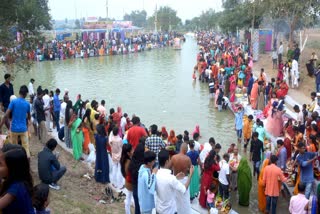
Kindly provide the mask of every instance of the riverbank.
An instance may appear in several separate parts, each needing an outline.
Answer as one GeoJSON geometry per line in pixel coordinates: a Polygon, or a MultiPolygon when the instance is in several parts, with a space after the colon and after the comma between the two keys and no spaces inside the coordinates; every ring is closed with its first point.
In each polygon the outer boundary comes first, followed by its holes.
{"type": "MultiPolygon", "coordinates": [[[[59,160],[62,165],[66,166],[67,171],[63,178],[58,182],[61,187],[61,190],[57,191],[50,189],[50,200],[49,207],[52,211],[53,214],[79,214],[83,213],[104,214],[122,214],[125,212],[123,202],[118,202],[110,203],[105,197],[104,190],[106,186],[96,183],[94,179],[89,180],[82,176],[88,173],[92,175],[92,170],[83,162],[74,160],[72,155],[62,146],[60,141],[56,138],[60,145],[54,150],[60,153],[59,160]],[[107,204],[99,203],[99,200],[104,200],[107,204]]],[[[38,162],[37,155],[44,147],[39,141],[36,136],[32,135],[30,142],[31,160],[31,168],[34,181],[34,185],[39,183],[38,170],[37,166],[38,162]]]]}

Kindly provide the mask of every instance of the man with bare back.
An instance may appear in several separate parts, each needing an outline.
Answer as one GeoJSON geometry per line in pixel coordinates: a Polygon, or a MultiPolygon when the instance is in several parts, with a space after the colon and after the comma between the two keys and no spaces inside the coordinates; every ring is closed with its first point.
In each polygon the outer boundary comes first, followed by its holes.
{"type": "MultiPolygon", "coordinates": [[[[185,184],[188,180],[188,176],[189,170],[192,165],[191,160],[186,154],[188,150],[188,146],[186,143],[182,143],[181,147],[180,148],[180,153],[177,154],[173,156],[171,160],[172,162],[172,167],[174,175],[176,175],[181,172],[184,173],[185,177],[179,180],[182,184],[185,184]]],[[[176,199],[177,213],[191,214],[190,194],[189,187],[188,190],[184,193],[176,192],[176,199]]]]}

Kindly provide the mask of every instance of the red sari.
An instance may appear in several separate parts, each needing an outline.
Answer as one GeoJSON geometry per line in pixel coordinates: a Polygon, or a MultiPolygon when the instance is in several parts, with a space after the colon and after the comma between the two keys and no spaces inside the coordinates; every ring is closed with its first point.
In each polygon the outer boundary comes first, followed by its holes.
{"type": "Polygon", "coordinates": [[[280,87],[276,92],[277,98],[281,98],[286,96],[288,93],[289,88],[286,82],[282,82],[281,84],[280,82],[280,87]]]}
{"type": "Polygon", "coordinates": [[[213,164],[209,170],[205,170],[203,171],[203,175],[201,181],[200,193],[199,200],[199,204],[202,206],[200,207],[206,208],[206,205],[207,197],[206,193],[208,189],[213,182],[213,173],[219,171],[220,169],[220,167],[218,163],[214,164],[213,164]]]}

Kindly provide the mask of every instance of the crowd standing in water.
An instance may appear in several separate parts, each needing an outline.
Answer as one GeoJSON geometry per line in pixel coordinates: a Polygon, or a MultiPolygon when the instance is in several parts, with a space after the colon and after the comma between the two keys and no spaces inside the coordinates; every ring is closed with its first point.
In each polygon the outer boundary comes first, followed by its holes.
{"type": "MultiPolygon", "coordinates": [[[[0,128],[5,124],[9,130],[7,142],[2,149],[0,155],[1,170],[0,175],[4,180],[1,190],[0,207],[3,213],[51,213],[47,209],[49,188],[60,190],[58,182],[68,170],[58,162],[58,155],[54,153],[58,142],[47,133],[56,130],[59,138],[68,148],[72,149],[74,159],[78,160],[95,161],[94,177],[96,181],[124,192],[126,196],[125,205],[126,213],[131,213],[130,208],[133,197],[135,213],[152,213],[152,209],[159,213],[192,213],[191,205],[194,200],[198,200],[201,207],[209,210],[213,213],[219,210],[226,213],[235,213],[230,204],[230,191],[238,191],[238,203],[242,206],[249,206],[250,194],[255,175],[258,183],[258,199],[260,212],[275,213],[281,187],[279,180],[295,187],[289,208],[291,213],[317,212],[317,198],[312,186],[319,177],[319,162],[317,153],[319,148],[320,104],[320,94],[312,93],[312,102],[307,108],[293,107],[297,115],[296,120],[288,119],[284,126],[283,97],[283,81],[279,80],[269,83],[263,69],[257,81],[254,81],[249,47],[244,44],[236,45],[229,39],[209,32],[201,32],[196,35],[202,50],[197,57],[199,63],[195,66],[194,79],[199,73],[199,80],[215,85],[215,90],[209,89],[214,95],[216,107],[221,110],[230,104],[235,114],[235,128],[238,141],[231,145],[226,153],[221,153],[221,145],[211,136],[205,144],[199,144],[201,133],[198,125],[190,136],[188,131],[178,135],[172,130],[168,133],[165,127],[159,128],[156,124],[146,127],[135,114],[130,118],[120,107],[112,108],[107,112],[104,101],[86,100],[79,94],[73,103],[66,88],[63,97],[59,88],[53,92],[39,86],[34,92],[33,85],[35,80],[31,80],[28,87],[24,85],[20,87],[19,97],[15,99],[9,73],[4,76],[5,81],[0,87],[0,105],[5,114],[1,120],[0,128]],[[34,132],[39,138],[45,149],[38,154],[38,171],[41,183],[34,188],[30,173],[29,156],[30,124],[34,125],[34,132]],[[252,109],[259,109],[252,115],[245,115],[244,106],[236,102],[239,90],[243,94],[246,88],[252,109]],[[243,157],[238,153],[243,143],[244,151],[249,147],[250,159],[243,157]],[[278,149],[272,150],[270,146],[271,136],[283,138],[276,140],[278,149]],[[253,174],[249,164],[250,160],[253,165],[253,174]],[[29,91],[30,104],[26,100],[29,91]],[[266,129],[262,122],[266,121],[266,129]]],[[[107,187],[108,193],[113,188],[107,187]]]]}
{"type": "MultiPolygon", "coordinates": [[[[299,86],[299,80],[298,63],[300,55],[300,51],[296,43],[295,49],[291,54],[292,59],[283,64],[283,46],[281,41],[277,54],[273,57],[274,67],[278,69],[277,77],[268,79],[267,72],[262,67],[258,78],[254,77],[252,71],[252,58],[250,46],[243,43],[236,44],[232,39],[213,32],[197,32],[196,36],[200,50],[197,56],[197,64],[194,68],[193,79],[208,83],[210,93],[214,98],[215,106],[220,112],[223,105],[228,105],[235,114],[235,128],[238,139],[238,146],[242,145],[245,153],[250,147],[250,160],[253,166],[253,177],[257,176],[259,211],[270,213],[276,213],[277,200],[283,188],[279,181],[284,182],[293,195],[290,201],[289,213],[316,213],[319,207],[318,200],[320,191],[320,159],[319,155],[320,149],[320,93],[312,92],[310,104],[298,105],[293,106],[294,112],[292,116],[286,114],[284,99],[288,93],[290,86],[294,88],[299,86]]],[[[229,164],[230,176],[230,183],[219,179],[219,195],[228,198],[228,191],[224,191],[228,187],[230,191],[234,190],[232,179],[238,173],[238,182],[242,183],[238,187],[239,201],[240,205],[248,206],[248,201],[243,201],[244,193],[250,192],[252,181],[252,175],[250,170],[242,170],[241,163],[244,157],[238,156],[238,149],[236,149],[237,160],[235,164],[228,159],[224,158],[229,164]]],[[[234,149],[235,145],[231,145],[231,150],[234,149]]],[[[205,190],[210,189],[208,184],[205,190]]],[[[223,172],[220,167],[220,174],[223,172]]]]}
{"type": "MultiPolygon", "coordinates": [[[[77,38],[75,41],[65,40],[56,40],[47,41],[38,44],[35,50],[28,52],[27,57],[30,60],[36,61],[53,60],[63,60],[73,58],[86,58],[98,56],[115,55],[122,55],[141,52],[152,49],[173,46],[175,37],[185,39],[181,34],[174,32],[165,33],[160,32],[156,34],[152,33],[136,33],[136,35],[132,35],[127,37],[118,32],[110,32],[100,39],[88,37],[77,38]]],[[[0,62],[13,60],[13,57],[7,58],[4,56],[0,55],[0,62]]]]}

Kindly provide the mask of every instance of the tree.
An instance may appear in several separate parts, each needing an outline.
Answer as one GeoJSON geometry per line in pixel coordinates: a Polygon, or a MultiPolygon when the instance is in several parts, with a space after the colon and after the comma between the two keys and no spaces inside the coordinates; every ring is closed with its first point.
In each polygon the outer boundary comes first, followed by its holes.
{"type": "MultiPolygon", "coordinates": [[[[34,50],[39,41],[43,39],[40,32],[42,30],[47,30],[51,29],[51,24],[50,22],[51,18],[49,14],[48,0],[2,0],[0,6],[0,45],[2,50],[1,54],[7,58],[6,63],[9,64],[16,62],[25,62],[26,56],[29,51],[34,50]]],[[[21,67],[26,69],[30,67],[30,63],[18,63],[21,67]]]]}
{"type": "Polygon", "coordinates": [[[75,27],[76,29],[80,29],[81,28],[80,24],[80,20],[78,19],[76,19],[75,22],[75,27]]]}
{"type": "Polygon", "coordinates": [[[182,24],[181,20],[177,15],[177,11],[176,11],[171,8],[167,6],[162,7],[162,5],[159,10],[156,11],[153,15],[153,16],[148,19],[148,23],[151,28],[154,26],[155,15],[157,15],[157,28],[163,31],[168,31],[174,29],[175,29],[182,24]],[[153,23],[151,22],[153,19],[153,23]]]}
{"type": "Polygon", "coordinates": [[[123,18],[124,20],[128,21],[132,21],[133,26],[144,27],[147,25],[147,12],[144,10],[140,11],[138,10],[134,10],[136,11],[132,11],[131,14],[125,14],[123,18]]]}
{"type": "Polygon", "coordinates": [[[274,19],[278,19],[280,18],[286,20],[288,24],[290,29],[289,36],[289,46],[292,48],[294,37],[294,32],[298,24],[302,27],[308,27],[314,25],[319,15],[320,9],[320,5],[319,0],[308,0],[304,1],[288,0],[284,1],[280,0],[266,0],[265,2],[267,6],[269,15],[274,19]]]}

